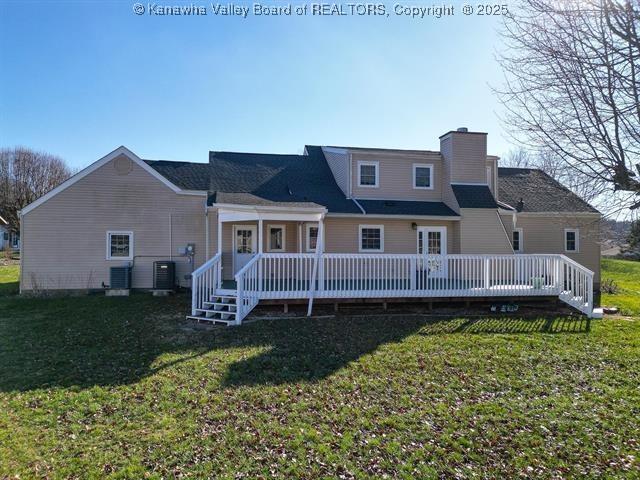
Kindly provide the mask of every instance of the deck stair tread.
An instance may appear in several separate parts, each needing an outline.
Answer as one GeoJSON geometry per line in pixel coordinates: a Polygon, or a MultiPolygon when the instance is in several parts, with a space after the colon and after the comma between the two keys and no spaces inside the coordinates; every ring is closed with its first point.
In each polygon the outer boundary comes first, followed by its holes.
{"type": "Polygon", "coordinates": [[[185,318],[192,320],[195,320],[199,322],[203,322],[215,324],[232,325],[235,323],[235,319],[225,319],[210,317],[204,317],[196,315],[190,315],[185,318]]]}

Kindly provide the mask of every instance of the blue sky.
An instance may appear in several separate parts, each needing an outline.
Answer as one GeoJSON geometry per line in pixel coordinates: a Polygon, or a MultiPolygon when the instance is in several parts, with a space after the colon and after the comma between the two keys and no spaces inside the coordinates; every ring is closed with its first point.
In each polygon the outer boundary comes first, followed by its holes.
{"type": "MultiPolygon", "coordinates": [[[[0,146],[24,145],[63,156],[74,168],[84,167],[122,144],[144,158],[206,161],[210,150],[300,153],[305,143],[361,146],[438,149],[438,135],[460,126],[489,132],[489,153],[502,155],[510,149],[496,114],[501,110],[490,88],[502,78],[494,57],[498,42],[499,17],[463,16],[457,2],[455,17],[415,19],[395,16],[389,3],[390,17],[360,16],[321,17],[299,16],[237,18],[211,15],[211,2],[185,2],[207,7],[209,15],[200,17],[166,17],[133,14],[133,1],[0,1],[0,146]]],[[[160,5],[180,5],[178,0],[151,2],[160,5]]]]}

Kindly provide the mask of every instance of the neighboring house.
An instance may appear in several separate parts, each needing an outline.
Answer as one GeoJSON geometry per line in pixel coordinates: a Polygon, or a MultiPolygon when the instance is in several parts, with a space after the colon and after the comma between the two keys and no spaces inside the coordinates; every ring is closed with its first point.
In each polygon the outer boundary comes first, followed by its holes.
{"type": "Polygon", "coordinates": [[[9,223],[0,215],[0,251],[13,250],[20,250],[20,235],[17,233],[11,231],[9,227],[9,223]]]}
{"type": "Polygon", "coordinates": [[[22,211],[22,292],[37,289],[97,289],[109,285],[109,266],[133,264],[133,288],[149,289],[153,284],[152,265],[155,260],[175,260],[178,284],[187,288],[193,284],[193,316],[238,324],[260,299],[367,298],[437,298],[555,296],[592,315],[592,293],[600,282],[599,212],[541,171],[530,169],[498,168],[498,157],[487,155],[487,134],[458,129],[440,136],[440,151],[306,146],[303,155],[209,152],[209,163],[143,160],[122,146],[82,171],[22,211]],[[194,257],[184,255],[187,244],[194,246],[194,257]]]}

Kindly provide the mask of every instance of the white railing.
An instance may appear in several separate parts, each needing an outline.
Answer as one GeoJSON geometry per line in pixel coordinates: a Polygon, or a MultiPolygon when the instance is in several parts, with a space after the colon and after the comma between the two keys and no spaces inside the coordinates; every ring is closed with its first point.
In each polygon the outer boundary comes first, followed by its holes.
{"type": "Polygon", "coordinates": [[[221,271],[221,254],[218,254],[206,262],[192,273],[192,315],[196,315],[196,309],[204,309],[204,302],[209,302],[217,289],[221,287],[222,278],[221,271]]]}
{"type": "Polygon", "coordinates": [[[260,293],[263,287],[261,261],[262,254],[256,254],[235,276],[235,280],[237,285],[236,304],[236,324],[240,324],[248,314],[258,303],[260,299],[260,293]]]}
{"type": "Polygon", "coordinates": [[[319,298],[463,297],[499,297],[556,296],[584,313],[591,314],[593,307],[593,272],[563,255],[548,254],[518,255],[426,255],[404,254],[322,254],[314,277],[315,254],[261,253],[256,256],[235,275],[237,286],[237,320],[239,324],[261,299],[306,299],[312,296],[319,298]]]}

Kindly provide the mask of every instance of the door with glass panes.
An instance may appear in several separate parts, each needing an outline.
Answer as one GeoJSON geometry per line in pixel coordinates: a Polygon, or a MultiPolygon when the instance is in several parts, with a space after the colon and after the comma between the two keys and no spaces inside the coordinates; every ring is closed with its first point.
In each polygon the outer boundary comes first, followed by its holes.
{"type": "Polygon", "coordinates": [[[417,253],[422,256],[418,263],[420,269],[428,271],[430,277],[445,277],[447,273],[447,266],[446,262],[447,246],[446,227],[418,227],[417,232],[417,253]]]}

